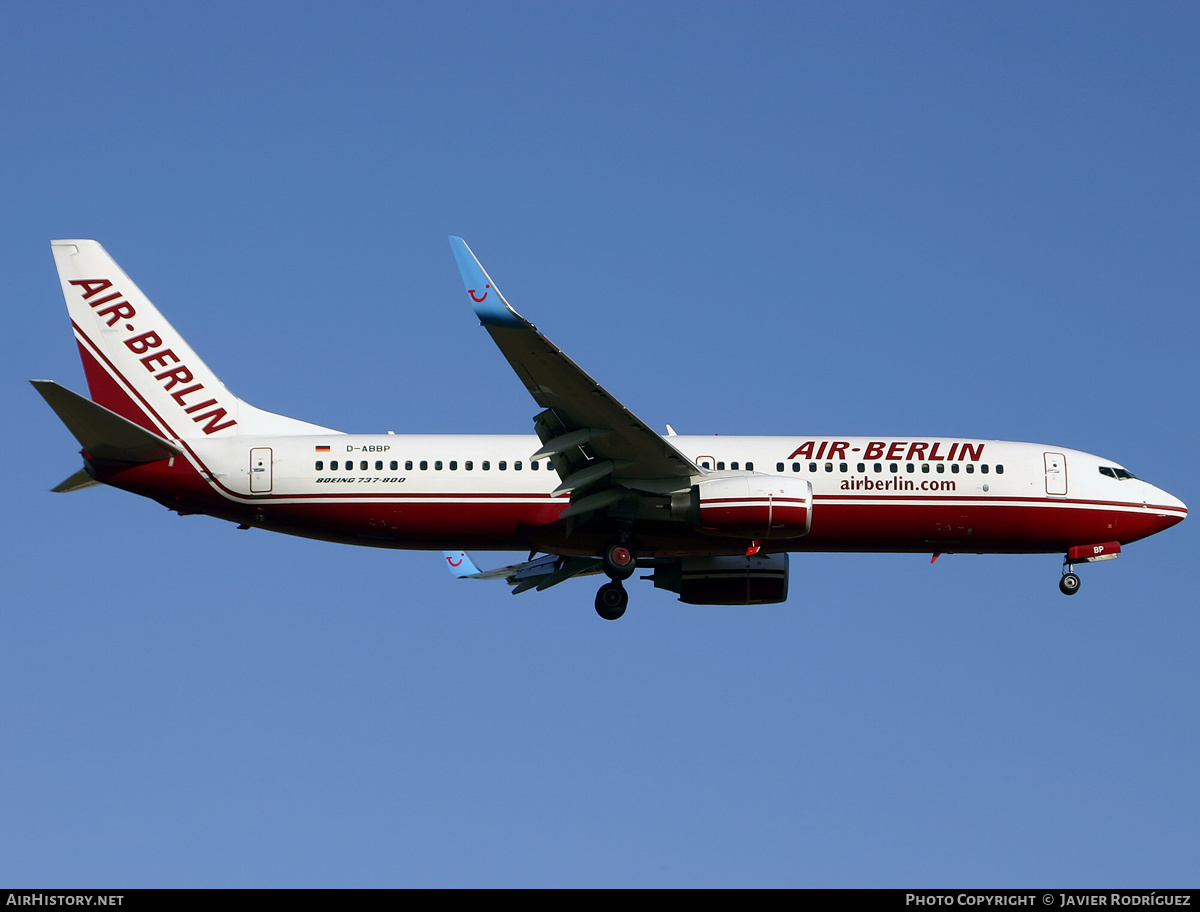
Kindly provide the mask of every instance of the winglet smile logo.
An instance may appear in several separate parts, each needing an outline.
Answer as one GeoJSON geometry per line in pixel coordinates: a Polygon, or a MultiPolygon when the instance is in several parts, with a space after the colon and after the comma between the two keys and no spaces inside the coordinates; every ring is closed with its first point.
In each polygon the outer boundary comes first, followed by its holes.
{"type": "MultiPolygon", "coordinates": [[[[472,299],[476,303],[482,303],[488,296],[489,292],[485,290],[481,297],[476,297],[475,290],[469,288],[468,292],[472,299]]],[[[489,289],[492,287],[488,284],[485,289],[489,289]]]]}

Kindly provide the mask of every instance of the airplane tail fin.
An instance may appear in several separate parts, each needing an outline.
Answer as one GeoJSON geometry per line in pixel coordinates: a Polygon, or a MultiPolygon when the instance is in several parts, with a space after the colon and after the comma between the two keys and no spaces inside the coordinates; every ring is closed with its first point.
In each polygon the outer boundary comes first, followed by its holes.
{"type": "Polygon", "coordinates": [[[106,410],[167,440],[235,436],[241,434],[285,435],[339,433],[333,430],[257,409],[231,393],[96,240],[53,240],[51,244],[62,288],[82,358],[92,400],[106,410]]]}

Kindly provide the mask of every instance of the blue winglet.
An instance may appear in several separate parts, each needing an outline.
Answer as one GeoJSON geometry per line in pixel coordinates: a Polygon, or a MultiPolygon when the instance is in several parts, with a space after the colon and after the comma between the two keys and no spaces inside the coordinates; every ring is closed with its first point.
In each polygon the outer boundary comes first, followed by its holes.
{"type": "Polygon", "coordinates": [[[452,574],[457,578],[465,578],[476,574],[480,572],[465,551],[444,551],[443,556],[447,563],[452,574]]]}
{"type": "Polygon", "coordinates": [[[523,328],[529,325],[507,302],[463,239],[451,236],[449,240],[466,289],[473,303],[474,310],[482,325],[523,328]]]}

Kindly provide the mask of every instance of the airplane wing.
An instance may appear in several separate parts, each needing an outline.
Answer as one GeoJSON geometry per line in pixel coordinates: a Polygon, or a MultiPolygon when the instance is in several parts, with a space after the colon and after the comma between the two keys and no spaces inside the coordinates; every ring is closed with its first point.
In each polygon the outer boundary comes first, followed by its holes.
{"type": "Polygon", "coordinates": [[[513,588],[511,593],[516,594],[532,588],[541,591],[575,576],[593,575],[602,572],[601,562],[594,558],[568,557],[551,554],[518,564],[481,572],[465,551],[444,551],[443,556],[447,561],[453,575],[457,578],[489,580],[503,579],[513,588]]]}
{"type": "Polygon", "coordinates": [[[633,414],[512,308],[462,238],[450,237],[451,246],[477,316],[543,411],[535,417],[535,427],[543,445],[531,458],[537,459],[549,456],[562,481],[555,492],[572,491],[572,504],[561,516],[575,516],[607,507],[629,496],[632,491],[662,494],[690,487],[692,478],[706,473],[633,414]]]}

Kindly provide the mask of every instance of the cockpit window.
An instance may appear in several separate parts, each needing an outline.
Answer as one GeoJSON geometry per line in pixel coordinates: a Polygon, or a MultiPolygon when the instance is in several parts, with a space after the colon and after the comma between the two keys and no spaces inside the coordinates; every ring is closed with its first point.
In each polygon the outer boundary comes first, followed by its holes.
{"type": "Polygon", "coordinates": [[[1103,475],[1120,480],[1136,479],[1132,473],[1125,469],[1117,467],[1103,466],[1099,466],[1099,472],[1103,475]]]}

